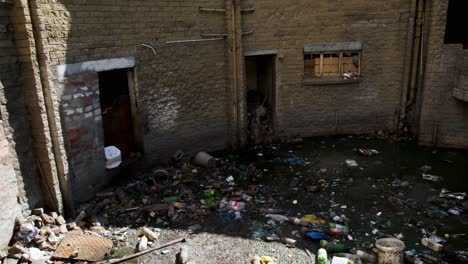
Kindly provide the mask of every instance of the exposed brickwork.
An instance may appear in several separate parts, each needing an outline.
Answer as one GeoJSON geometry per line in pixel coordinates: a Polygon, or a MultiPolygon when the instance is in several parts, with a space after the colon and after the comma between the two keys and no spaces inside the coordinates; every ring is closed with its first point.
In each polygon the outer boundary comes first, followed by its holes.
{"type": "Polygon", "coordinates": [[[0,214],[0,248],[8,244],[13,233],[14,225],[16,216],[20,213],[20,207],[18,203],[18,187],[14,169],[10,155],[9,147],[2,120],[0,118],[0,195],[0,210],[3,214],[0,214]]]}
{"type": "Polygon", "coordinates": [[[42,194],[38,180],[37,172],[35,169],[34,157],[29,151],[30,133],[27,114],[25,110],[23,96],[20,89],[19,66],[13,38],[13,29],[10,18],[11,6],[5,6],[0,3],[0,202],[0,248],[8,243],[12,234],[14,225],[15,217],[21,213],[21,207],[18,201],[22,202],[23,208],[27,209],[29,206],[33,206],[40,202],[42,194]]]}
{"type": "Polygon", "coordinates": [[[419,143],[426,145],[435,145],[447,147],[464,148],[468,147],[468,103],[453,97],[454,89],[460,87],[459,81],[463,72],[467,72],[467,67],[463,60],[467,50],[463,50],[461,44],[452,44],[448,45],[444,44],[444,38],[448,6],[448,0],[433,1],[429,18],[429,30],[427,59],[425,75],[424,89],[422,99],[422,104],[419,137],[419,143]]]}
{"type": "Polygon", "coordinates": [[[104,147],[102,125],[102,120],[99,99],[98,77],[96,73],[84,73],[82,74],[70,76],[60,82],[59,88],[62,92],[61,101],[61,118],[63,121],[63,128],[66,147],[68,151],[68,161],[71,167],[72,173],[69,179],[73,194],[76,201],[85,201],[93,196],[96,191],[101,185],[106,184],[105,173],[104,147]]]}
{"type": "Polygon", "coordinates": [[[283,58],[279,61],[281,86],[278,91],[278,132],[294,132],[304,136],[343,133],[367,133],[382,129],[392,131],[396,128],[396,114],[399,108],[401,83],[410,9],[409,1],[394,0],[389,1],[282,1],[256,0],[243,2],[243,7],[254,7],[256,12],[244,14],[243,27],[245,31],[254,30],[253,34],[244,37],[244,51],[269,50],[278,50],[283,58]],[[362,54],[362,79],[359,84],[317,85],[303,85],[303,48],[305,44],[343,42],[347,41],[361,41],[363,45],[362,54]]]}
{"type": "Polygon", "coordinates": [[[189,151],[221,149],[226,146],[227,136],[227,117],[225,50],[224,41],[216,41],[186,44],[165,44],[166,40],[199,39],[201,33],[225,33],[224,14],[198,12],[199,6],[219,8],[225,6],[222,1],[189,2],[185,1],[65,1],[48,0],[42,1],[41,8],[45,15],[45,26],[48,31],[48,42],[52,69],[57,65],[130,56],[136,57],[136,67],[139,113],[143,122],[145,155],[148,160],[163,159],[177,148],[189,151]],[[156,55],[148,47],[140,46],[141,42],[155,47],[156,55]]]}

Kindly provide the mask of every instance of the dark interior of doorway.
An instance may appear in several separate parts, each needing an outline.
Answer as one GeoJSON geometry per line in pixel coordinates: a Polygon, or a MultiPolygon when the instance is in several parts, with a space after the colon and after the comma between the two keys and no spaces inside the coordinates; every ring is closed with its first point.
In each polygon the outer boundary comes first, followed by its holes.
{"type": "Polygon", "coordinates": [[[275,102],[275,63],[276,55],[260,55],[258,56],[247,56],[245,59],[246,79],[247,109],[248,133],[248,139],[250,144],[254,144],[269,143],[273,140],[274,130],[273,131],[275,118],[274,114],[275,102]]]}
{"type": "Polygon", "coordinates": [[[102,115],[104,135],[104,142],[105,146],[116,146],[122,153],[122,158],[127,158],[138,151],[136,141],[134,129],[134,121],[132,116],[131,101],[129,88],[128,71],[131,69],[118,69],[115,70],[99,72],[99,80],[100,102],[102,115]]]}
{"type": "Polygon", "coordinates": [[[464,49],[468,49],[468,18],[466,14],[468,10],[468,0],[450,0],[449,3],[445,36],[444,44],[463,44],[464,49]]]}

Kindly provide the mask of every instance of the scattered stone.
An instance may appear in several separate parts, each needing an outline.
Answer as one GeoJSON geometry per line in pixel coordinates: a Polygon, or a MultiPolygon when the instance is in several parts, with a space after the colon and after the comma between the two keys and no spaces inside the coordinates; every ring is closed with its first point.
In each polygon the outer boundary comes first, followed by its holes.
{"type": "Polygon", "coordinates": [[[46,214],[42,214],[41,217],[44,223],[50,225],[51,225],[55,224],[55,219],[52,217],[46,214]]]}
{"type": "Polygon", "coordinates": [[[3,260],[3,264],[16,264],[18,263],[18,259],[12,258],[6,258],[3,260]]]}
{"type": "Polygon", "coordinates": [[[66,222],[64,218],[62,217],[64,216],[57,216],[59,217],[55,217],[55,223],[60,226],[61,225],[66,224],[66,222]]]}
{"type": "Polygon", "coordinates": [[[203,228],[200,224],[196,224],[194,225],[188,227],[188,228],[191,232],[195,232],[203,228]]]}
{"type": "Polygon", "coordinates": [[[188,247],[186,245],[182,245],[180,248],[180,252],[176,255],[177,263],[182,264],[186,264],[188,261],[188,247]]]}
{"type": "Polygon", "coordinates": [[[77,224],[74,222],[70,222],[72,223],[67,223],[66,226],[69,231],[72,230],[78,229],[77,228],[77,224]]]}
{"type": "Polygon", "coordinates": [[[141,234],[145,236],[151,241],[156,240],[159,236],[160,235],[152,231],[148,228],[147,227],[143,227],[141,231],[141,234]]]}
{"type": "Polygon", "coordinates": [[[170,254],[171,251],[167,249],[166,250],[162,250],[161,253],[161,255],[166,255],[170,254]]]}
{"type": "Polygon", "coordinates": [[[146,250],[148,246],[148,239],[147,237],[143,235],[140,240],[139,242],[138,249],[139,252],[146,250]]]}
{"type": "Polygon", "coordinates": [[[48,239],[48,241],[51,245],[55,245],[60,242],[61,239],[58,237],[52,232],[49,235],[47,241],[48,239]]]}
{"type": "Polygon", "coordinates": [[[60,216],[55,212],[51,212],[49,215],[53,218],[55,219],[60,216]]]}
{"type": "Polygon", "coordinates": [[[29,248],[29,254],[30,258],[29,258],[32,264],[43,264],[51,257],[45,256],[44,252],[37,248],[31,247],[33,248],[29,248]]]}
{"type": "Polygon", "coordinates": [[[63,234],[67,233],[68,231],[67,225],[65,224],[61,224],[59,228],[60,228],[60,232],[63,234]]]}
{"type": "Polygon", "coordinates": [[[44,209],[42,208],[37,208],[33,210],[33,214],[38,216],[42,216],[43,213],[44,215],[44,209]]]}
{"type": "Polygon", "coordinates": [[[106,231],[104,227],[100,226],[93,226],[89,229],[93,232],[100,235],[104,234],[105,230],[106,231]]]}

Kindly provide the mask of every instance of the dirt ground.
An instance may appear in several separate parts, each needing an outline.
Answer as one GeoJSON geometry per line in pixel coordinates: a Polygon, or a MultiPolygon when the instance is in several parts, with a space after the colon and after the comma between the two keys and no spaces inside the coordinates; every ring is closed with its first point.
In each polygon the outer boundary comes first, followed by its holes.
{"type": "MultiPolygon", "coordinates": [[[[428,258],[434,257],[433,263],[467,263],[468,234],[468,204],[466,200],[438,198],[442,188],[455,192],[466,192],[468,188],[467,152],[443,149],[431,149],[418,147],[412,143],[398,143],[366,137],[332,137],[311,139],[297,144],[275,144],[263,147],[250,148],[236,153],[221,152],[212,154],[219,159],[217,168],[203,168],[184,162],[164,167],[156,167],[143,173],[136,179],[131,179],[113,188],[118,197],[106,206],[97,217],[98,221],[111,230],[129,227],[124,242],[116,242],[111,258],[135,252],[139,230],[143,226],[158,228],[161,235],[152,245],[162,244],[177,238],[186,237],[189,250],[189,259],[196,263],[249,263],[254,255],[273,257],[277,263],[314,263],[305,253],[304,249],[308,249],[315,255],[319,247],[319,241],[306,239],[304,234],[309,231],[323,231],[330,242],[341,243],[370,252],[376,240],[383,237],[400,237],[405,243],[407,251],[412,249],[428,263],[428,258]],[[346,220],[341,222],[350,228],[349,236],[329,236],[327,225],[313,225],[306,227],[272,220],[263,213],[262,209],[281,209],[281,215],[300,218],[308,214],[313,214],[331,224],[335,214],[346,220]],[[446,238],[443,252],[437,253],[421,245],[421,239],[433,234],[446,238]],[[279,241],[267,242],[272,237],[297,239],[296,248],[287,247],[279,241]],[[229,200],[247,204],[244,210],[230,210],[226,204],[229,200]],[[359,155],[358,148],[374,149],[381,153],[371,157],[359,155]],[[440,176],[441,180],[437,182],[422,179],[422,173],[440,176]],[[170,210],[153,210],[151,206],[167,203],[170,210]],[[355,160],[358,167],[350,167],[345,160],[355,160]],[[460,216],[448,212],[452,208],[459,208],[460,216]],[[160,171],[167,170],[168,176],[160,171]]],[[[180,246],[178,244],[132,261],[130,263],[174,263],[180,246]]]]}

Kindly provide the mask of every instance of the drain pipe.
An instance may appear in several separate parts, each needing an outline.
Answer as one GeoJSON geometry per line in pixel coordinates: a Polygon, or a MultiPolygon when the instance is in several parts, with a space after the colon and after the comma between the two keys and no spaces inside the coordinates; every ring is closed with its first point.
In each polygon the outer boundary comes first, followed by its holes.
{"type": "Polygon", "coordinates": [[[240,89],[241,77],[239,68],[242,62],[239,58],[239,54],[241,50],[240,44],[241,42],[240,25],[237,17],[240,15],[240,4],[239,0],[225,0],[226,10],[231,12],[226,12],[227,18],[228,33],[227,36],[230,41],[231,51],[231,67],[232,67],[230,76],[231,80],[231,94],[232,100],[231,117],[233,133],[231,140],[232,147],[237,148],[243,144],[241,132],[242,122],[240,102],[243,102],[240,97],[241,93],[240,89]]]}
{"type": "Polygon", "coordinates": [[[45,27],[41,10],[36,0],[28,0],[28,7],[30,12],[35,44],[37,60],[45,107],[48,125],[52,146],[52,150],[56,168],[59,187],[63,202],[64,211],[69,214],[73,214],[73,205],[71,195],[68,186],[68,182],[65,176],[65,170],[63,162],[59,140],[58,129],[56,122],[56,116],[54,111],[50,80],[47,54],[45,44],[45,38],[44,33],[45,27]]]}
{"type": "Polygon", "coordinates": [[[426,0],[417,0],[416,19],[414,25],[414,33],[412,54],[412,58],[410,75],[409,86],[409,90],[407,94],[405,106],[405,112],[404,127],[410,127],[410,132],[416,132],[415,129],[417,120],[416,120],[415,116],[417,109],[415,109],[416,105],[417,98],[418,92],[418,87],[420,84],[421,71],[423,67],[422,63],[423,49],[423,31],[425,15],[426,0]]]}
{"type": "Polygon", "coordinates": [[[427,54],[429,28],[430,26],[429,19],[428,17],[431,11],[431,0],[424,0],[422,19],[421,32],[420,58],[419,61],[420,65],[418,73],[418,78],[416,95],[415,104],[416,105],[415,109],[414,118],[415,122],[413,122],[413,132],[414,130],[417,136],[419,133],[420,124],[419,124],[421,112],[422,102],[422,97],[424,89],[425,74],[427,54]]]}

